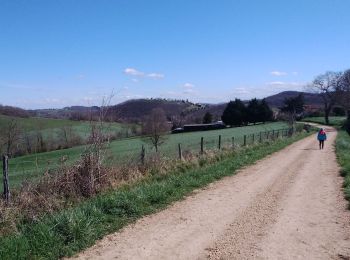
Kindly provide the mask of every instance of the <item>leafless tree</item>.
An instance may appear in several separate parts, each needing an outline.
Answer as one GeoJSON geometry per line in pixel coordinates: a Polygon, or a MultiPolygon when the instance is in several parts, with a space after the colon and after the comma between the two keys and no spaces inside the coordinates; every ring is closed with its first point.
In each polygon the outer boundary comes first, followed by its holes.
{"type": "Polygon", "coordinates": [[[157,153],[160,145],[164,142],[165,136],[165,134],[169,131],[169,127],[164,110],[160,108],[154,108],[151,113],[146,119],[143,123],[142,128],[142,133],[147,136],[146,140],[150,141],[154,147],[157,153]]]}
{"type": "Polygon", "coordinates": [[[312,92],[320,94],[322,98],[324,107],[325,121],[326,124],[329,124],[329,116],[332,109],[335,104],[336,104],[337,100],[336,90],[338,81],[341,76],[341,72],[335,72],[329,71],[325,73],[317,76],[313,81],[307,88],[311,90],[312,92]]]}
{"type": "Polygon", "coordinates": [[[62,126],[59,130],[58,134],[60,141],[60,142],[64,143],[64,146],[68,148],[73,146],[78,145],[82,143],[81,137],[75,132],[73,126],[69,124],[69,125],[62,126]]]}
{"type": "Polygon", "coordinates": [[[344,72],[338,80],[336,88],[337,98],[338,101],[341,106],[343,106],[344,109],[348,119],[350,116],[350,69],[344,72]]]}
{"type": "Polygon", "coordinates": [[[12,154],[21,137],[22,131],[22,129],[17,119],[13,118],[8,122],[8,124],[3,127],[2,128],[0,132],[0,138],[2,141],[2,146],[4,147],[4,151],[7,155],[12,156],[12,154]]]}

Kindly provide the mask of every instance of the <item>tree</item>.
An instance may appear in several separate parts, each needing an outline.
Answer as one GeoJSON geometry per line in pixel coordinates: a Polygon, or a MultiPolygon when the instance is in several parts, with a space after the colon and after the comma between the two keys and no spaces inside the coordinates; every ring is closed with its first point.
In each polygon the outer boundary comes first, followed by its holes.
{"type": "Polygon", "coordinates": [[[269,106],[265,99],[262,99],[259,106],[258,121],[259,121],[264,123],[273,119],[273,112],[269,106]]]}
{"type": "Polygon", "coordinates": [[[350,69],[348,70],[346,70],[338,79],[336,89],[336,94],[338,103],[344,108],[347,117],[350,121],[350,69]]]}
{"type": "Polygon", "coordinates": [[[322,98],[324,109],[325,123],[329,125],[329,115],[332,110],[333,107],[336,103],[336,90],[337,84],[342,73],[329,71],[325,73],[317,76],[313,81],[308,87],[314,92],[319,94],[322,98]]]}
{"type": "Polygon", "coordinates": [[[18,120],[14,118],[12,118],[7,124],[6,126],[2,127],[2,129],[0,129],[0,139],[2,144],[1,147],[4,147],[4,151],[8,156],[12,156],[14,149],[18,143],[21,137],[22,131],[22,129],[18,122],[18,120]]]}
{"type": "Polygon", "coordinates": [[[247,113],[246,108],[243,102],[239,99],[235,99],[235,101],[230,101],[227,105],[223,113],[222,117],[221,117],[223,122],[227,125],[234,126],[240,126],[248,121],[247,118],[247,113]]]}
{"type": "Polygon", "coordinates": [[[169,130],[169,126],[167,121],[166,118],[164,110],[160,108],[156,108],[151,111],[151,113],[146,119],[143,123],[142,128],[142,133],[147,136],[146,140],[150,141],[151,143],[154,147],[157,153],[160,145],[164,142],[165,136],[165,135],[169,130]]]}
{"type": "Polygon", "coordinates": [[[302,114],[304,110],[304,99],[303,94],[299,94],[298,96],[290,98],[286,98],[284,101],[284,105],[281,109],[282,112],[286,114],[287,114],[289,123],[293,128],[294,130],[295,126],[295,122],[297,117],[302,115],[302,114]]]}
{"type": "Polygon", "coordinates": [[[338,101],[340,105],[344,108],[347,119],[345,123],[344,122],[344,127],[345,129],[348,133],[350,136],[350,69],[345,71],[339,79],[338,82],[336,89],[338,101]]]}
{"type": "Polygon", "coordinates": [[[203,124],[207,124],[212,123],[212,119],[213,117],[211,113],[210,112],[206,112],[203,118],[203,124]]]}
{"type": "Polygon", "coordinates": [[[250,100],[247,107],[247,120],[251,123],[255,124],[260,121],[259,115],[260,111],[260,102],[255,98],[251,100],[250,100]]]}

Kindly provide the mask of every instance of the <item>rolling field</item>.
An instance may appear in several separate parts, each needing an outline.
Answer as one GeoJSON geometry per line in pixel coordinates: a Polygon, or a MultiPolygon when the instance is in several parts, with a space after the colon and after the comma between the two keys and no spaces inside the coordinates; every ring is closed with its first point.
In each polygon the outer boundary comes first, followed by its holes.
{"type": "MultiPolygon", "coordinates": [[[[333,126],[341,125],[341,123],[347,118],[343,117],[339,117],[333,116],[334,117],[329,117],[329,125],[335,125],[333,126]]],[[[302,120],[302,121],[307,122],[311,122],[316,123],[325,124],[325,120],[324,117],[307,117],[302,120]]]]}
{"type": "MultiPolygon", "coordinates": [[[[281,122],[275,122],[251,126],[242,127],[211,131],[186,133],[169,135],[165,139],[164,144],[160,146],[160,152],[164,155],[171,157],[177,158],[178,148],[178,143],[182,144],[183,152],[190,151],[194,153],[198,153],[200,149],[200,138],[204,136],[204,148],[209,150],[218,146],[218,136],[221,135],[222,141],[222,147],[232,145],[232,137],[235,137],[235,145],[241,145],[243,142],[243,135],[257,134],[260,132],[269,131],[288,128],[286,124],[281,122]]],[[[23,156],[11,159],[9,163],[10,173],[10,183],[11,187],[16,187],[26,179],[33,179],[43,174],[48,169],[52,169],[60,165],[60,161],[64,155],[67,159],[65,163],[70,164],[77,160],[86,147],[84,146],[73,147],[73,148],[23,156]]],[[[137,162],[140,157],[141,146],[145,144],[146,152],[146,156],[153,152],[152,146],[142,138],[129,138],[111,142],[109,147],[112,157],[110,163],[115,164],[124,160],[133,160],[137,162]]],[[[247,139],[248,143],[252,141],[252,136],[247,139]]],[[[255,136],[255,141],[259,137],[255,136]]]]}
{"type": "MultiPolygon", "coordinates": [[[[75,133],[85,140],[89,136],[90,128],[90,123],[86,121],[77,121],[62,119],[58,119],[42,118],[36,117],[22,118],[16,117],[21,128],[25,132],[31,132],[38,131],[42,132],[44,138],[53,138],[57,137],[59,132],[62,127],[71,126],[74,132],[75,133]]],[[[105,123],[107,128],[109,132],[115,132],[125,130],[131,127],[130,125],[122,124],[112,122],[114,123],[105,123]]],[[[0,128],[7,125],[13,117],[6,116],[4,115],[0,115],[0,128]]]]}

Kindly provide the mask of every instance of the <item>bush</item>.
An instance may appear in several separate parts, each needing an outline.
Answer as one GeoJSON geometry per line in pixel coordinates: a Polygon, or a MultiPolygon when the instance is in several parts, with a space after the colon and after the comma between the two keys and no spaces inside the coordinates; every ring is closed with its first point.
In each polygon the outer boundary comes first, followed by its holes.
{"type": "Polygon", "coordinates": [[[343,127],[343,128],[350,136],[350,117],[348,117],[348,119],[344,122],[343,127]]]}

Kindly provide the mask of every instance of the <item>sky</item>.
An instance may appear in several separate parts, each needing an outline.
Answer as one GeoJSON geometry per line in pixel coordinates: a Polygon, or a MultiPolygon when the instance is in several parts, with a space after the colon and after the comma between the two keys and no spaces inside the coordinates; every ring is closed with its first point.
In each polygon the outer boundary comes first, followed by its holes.
{"type": "Polygon", "coordinates": [[[225,102],[236,98],[247,99],[255,97],[261,98],[287,90],[305,90],[305,86],[316,76],[327,71],[341,71],[350,68],[350,14],[350,0],[295,0],[291,1],[273,0],[174,0],[170,1],[156,0],[0,0],[0,104],[16,106],[29,109],[42,108],[60,108],[73,105],[101,105],[103,98],[112,96],[112,104],[135,98],[156,98],[187,99],[194,102],[217,103],[225,102]]]}

